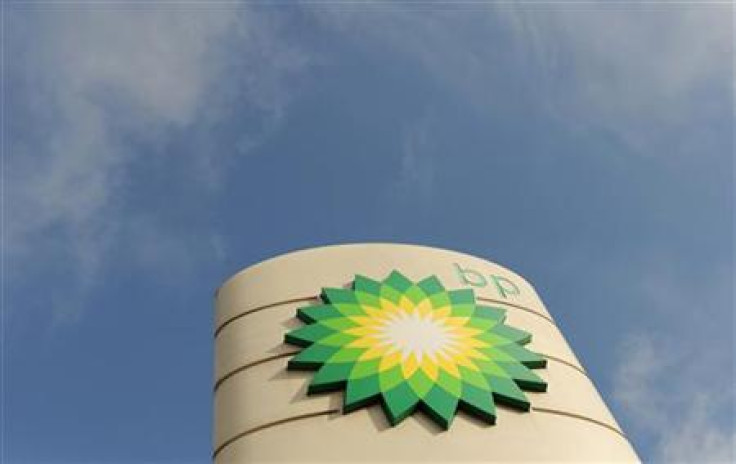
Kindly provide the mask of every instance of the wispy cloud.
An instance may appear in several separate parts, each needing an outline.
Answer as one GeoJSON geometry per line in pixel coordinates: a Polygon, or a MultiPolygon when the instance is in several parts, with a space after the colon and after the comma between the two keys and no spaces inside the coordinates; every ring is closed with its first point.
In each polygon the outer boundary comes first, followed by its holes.
{"type": "Polygon", "coordinates": [[[703,394],[696,394],[690,400],[690,405],[685,410],[681,417],[673,418],[674,422],[662,426],[671,428],[668,434],[664,434],[658,448],[657,461],[665,463],[683,462],[688,463],[700,462],[723,463],[732,463],[736,454],[736,432],[713,421],[713,417],[719,409],[725,407],[721,402],[703,394]]]}
{"type": "MultiPolygon", "coordinates": [[[[196,8],[173,5],[120,7],[87,5],[48,7],[38,11],[31,6],[10,8],[7,61],[9,67],[7,116],[9,121],[8,174],[8,251],[16,274],[27,279],[34,272],[42,272],[49,262],[64,262],[81,290],[93,285],[103,263],[103,256],[112,244],[135,240],[143,229],[147,237],[158,236],[155,216],[145,215],[150,223],[136,231],[129,224],[145,217],[123,213],[126,193],[135,187],[135,170],[148,163],[142,155],[169,157],[168,164],[192,164],[192,195],[203,194],[219,179],[219,153],[211,148],[216,145],[200,127],[212,127],[238,110],[251,113],[259,123],[242,127],[242,141],[228,152],[236,154],[249,150],[261,134],[278,123],[292,94],[286,82],[308,64],[308,56],[281,38],[278,21],[239,7],[196,8]],[[194,154],[181,154],[165,148],[174,138],[188,137],[198,149],[194,154]]],[[[157,262],[151,255],[170,247],[150,247],[144,262],[157,262]]],[[[177,244],[175,236],[164,241],[177,244]]]]}
{"type": "Polygon", "coordinates": [[[625,339],[620,350],[621,361],[616,374],[614,390],[615,398],[637,430],[653,436],[655,444],[652,455],[655,462],[716,463],[732,462],[736,453],[736,430],[733,426],[732,410],[733,392],[716,387],[705,377],[699,376],[691,380],[682,379],[694,374],[689,367],[694,363],[706,363],[711,365],[711,375],[721,372],[725,377],[729,377],[729,366],[717,365],[703,356],[703,352],[688,354],[677,344],[663,342],[642,334],[625,339]]]}
{"type": "Polygon", "coordinates": [[[639,437],[649,436],[653,444],[651,454],[656,462],[732,462],[736,454],[736,431],[733,406],[736,399],[733,326],[730,271],[723,271],[724,278],[719,278],[717,273],[709,273],[710,283],[699,286],[697,296],[688,290],[693,281],[680,281],[658,278],[653,280],[641,279],[641,287],[651,303],[650,312],[661,321],[648,331],[634,331],[622,338],[618,353],[619,363],[614,375],[613,393],[615,402],[620,406],[624,421],[639,437]]]}
{"type": "Polygon", "coordinates": [[[429,113],[405,130],[400,160],[399,175],[396,187],[396,194],[399,199],[416,199],[427,200],[431,195],[434,188],[435,176],[435,163],[433,157],[433,150],[430,144],[430,130],[431,132],[429,113]]]}
{"type": "Polygon", "coordinates": [[[523,51],[532,61],[539,74],[539,92],[535,96],[546,103],[550,113],[570,127],[583,131],[591,129],[605,130],[625,141],[632,150],[648,156],[703,155],[723,140],[724,127],[702,122],[715,114],[727,119],[730,113],[733,80],[729,81],[733,51],[732,5],[655,5],[642,2],[618,6],[598,4],[549,8],[532,8],[522,5],[496,10],[507,18],[523,51]]]}
{"type": "Polygon", "coordinates": [[[636,411],[638,421],[641,427],[656,429],[666,424],[665,410],[662,403],[664,397],[657,394],[657,381],[673,369],[673,360],[669,357],[659,356],[652,340],[641,334],[629,337],[622,342],[619,355],[622,361],[616,372],[615,381],[615,397],[617,401],[624,405],[627,411],[636,411]]]}
{"type": "Polygon", "coordinates": [[[362,8],[347,9],[342,7],[316,9],[324,23],[374,45],[381,44],[417,63],[446,90],[462,96],[480,109],[516,110],[527,101],[532,100],[563,127],[575,133],[598,132],[608,133],[624,142],[630,150],[644,156],[700,155],[712,152],[722,140],[723,126],[713,124],[712,115],[720,115],[725,125],[731,113],[733,82],[723,78],[732,75],[733,35],[731,20],[733,5],[678,5],[635,3],[618,6],[601,2],[582,5],[573,3],[548,5],[478,4],[454,8],[416,8],[367,4],[362,8]],[[520,68],[525,69],[525,76],[515,75],[520,68]]]}

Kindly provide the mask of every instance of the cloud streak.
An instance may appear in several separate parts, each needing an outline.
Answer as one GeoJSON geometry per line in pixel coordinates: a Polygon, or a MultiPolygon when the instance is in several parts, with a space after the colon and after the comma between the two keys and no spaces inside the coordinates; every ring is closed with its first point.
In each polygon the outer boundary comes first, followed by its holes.
{"type": "Polygon", "coordinates": [[[404,132],[403,145],[401,153],[399,171],[399,178],[396,185],[396,194],[398,198],[407,201],[420,200],[423,205],[431,196],[435,186],[435,166],[432,148],[430,144],[430,117],[426,114],[425,117],[414,123],[404,132]]]}
{"type": "MultiPolygon", "coordinates": [[[[652,435],[654,439],[653,461],[666,463],[675,462],[697,462],[720,463],[733,462],[736,448],[736,431],[733,427],[730,407],[733,402],[733,392],[715,387],[708,383],[707,377],[698,376],[692,381],[682,380],[693,374],[691,367],[694,363],[714,363],[703,358],[704,352],[688,357],[674,345],[641,334],[624,339],[620,352],[621,362],[615,375],[614,396],[637,431],[652,435]]],[[[728,367],[711,365],[710,373],[721,371],[728,377],[728,367]]]]}
{"type": "MultiPolygon", "coordinates": [[[[649,331],[633,331],[622,338],[618,353],[619,362],[613,378],[613,394],[615,402],[620,406],[625,420],[638,436],[649,436],[653,444],[651,454],[654,462],[732,462],[736,454],[736,428],[734,424],[733,410],[736,393],[734,385],[735,372],[733,362],[733,323],[730,270],[722,269],[708,275],[711,279],[700,285],[697,296],[686,290],[690,287],[662,276],[663,272],[653,272],[654,279],[640,279],[640,290],[650,302],[651,312],[659,322],[649,331]]],[[[694,280],[687,284],[696,285],[694,280]]]]}
{"type": "Polygon", "coordinates": [[[319,8],[317,16],[326,24],[374,46],[381,44],[419,64],[446,90],[462,96],[483,111],[500,108],[514,112],[529,99],[542,104],[548,116],[573,133],[606,132],[623,141],[630,150],[644,156],[699,156],[710,153],[717,147],[730,116],[733,98],[723,98],[732,93],[733,81],[724,80],[722,76],[732,76],[733,37],[730,5],[660,5],[628,3],[625,7],[600,3],[585,4],[525,5],[493,4],[431,9],[367,4],[363,9],[319,8]],[[714,112],[720,115],[723,125],[705,123],[714,112]],[[511,78],[520,66],[527,70],[527,76],[511,78]]]}
{"type": "Polygon", "coordinates": [[[719,5],[682,7],[641,3],[620,7],[601,5],[541,9],[522,6],[498,9],[509,19],[517,41],[534,61],[541,77],[538,98],[545,102],[552,116],[578,130],[589,128],[605,129],[625,141],[630,149],[647,156],[703,155],[718,146],[724,127],[699,123],[715,112],[727,119],[732,102],[722,97],[731,92],[732,82],[722,78],[732,75],[733,33],[730,19],[733,6],[719,5]]]}
{"type": "MultiPolygon", "coordinates": [[[[215,144],[199,126],[210,127],[230,115],[236,103],[252,113],[260,123],[242,128],[243,142],[230,151],[235,154],[249,150],[265,130],[278,124],[291,95],[286,82],[305,68],[309,57],[281,39],[277,21],[240,7],[190,8],[175,5],[119,8],[81,6],[44,8],[22,7],[10,8],[8,62],[10,71],[7,115],[9,120],[7,241],[10,259],[20,280],[46,270],[49,262],[62,262],[75,276],[80,291],[93,286],[103,265],[103,256],[112,245],[135,241],[138,233],[128,225],[145,218],[151,223],[142,228],[148,237],[162,235],[153,231],[159,218],[126,210],[125,192],[136,186],[133,164],[147,165],[143,156],[166,156],[169,164],[192,164],[192,191],[204,194],[217,182],[221,153],[211,153],[215,144]],[[164,148],[176,137],[195,137],[197,153],[174,153],[164,148]]],[[[148,254],[144,262],[159,261],[148,254]]],[[[171,237],[172,244],[183,238],[171,237]]]]}

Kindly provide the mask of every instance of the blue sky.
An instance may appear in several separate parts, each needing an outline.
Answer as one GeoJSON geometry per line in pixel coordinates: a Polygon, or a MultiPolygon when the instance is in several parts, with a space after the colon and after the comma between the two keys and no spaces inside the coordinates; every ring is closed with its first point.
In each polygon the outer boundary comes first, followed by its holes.
{"type": "Polygon", "coordinates": [[[352,3],[4,3],[5,172],[3,348],[5,462],[206,462],[211,454],[212,292],[229,274],[278,253],[323,244],[368,241],[411,242],[467,251],[512,268],[532,281],[642,457],[651,462],[733,460],[735,433],[733,262],[733,7],[727,4],[639,3],[352,3]]]}

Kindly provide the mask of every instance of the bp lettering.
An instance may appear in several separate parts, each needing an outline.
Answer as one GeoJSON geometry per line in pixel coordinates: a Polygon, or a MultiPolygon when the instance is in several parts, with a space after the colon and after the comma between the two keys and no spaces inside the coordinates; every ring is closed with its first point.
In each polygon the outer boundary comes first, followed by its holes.
{"type": "Polygon", "coordinates": [[[462,284],[478,288],[482,288],[487,286],[492,285],[501,297],[505,299],[510,296],[519,295],[520,291],[519,287],[511,280],[503,276],[491,274],[485,275],[475,270],[468,268],[464,268],[456,263],[454,264],[458,278],[462,284]]]}

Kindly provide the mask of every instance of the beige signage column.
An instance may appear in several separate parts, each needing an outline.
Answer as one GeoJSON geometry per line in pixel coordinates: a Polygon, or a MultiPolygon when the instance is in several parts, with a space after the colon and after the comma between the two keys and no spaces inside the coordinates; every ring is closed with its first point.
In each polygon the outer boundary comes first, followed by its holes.
{"type": "Polygon", "coordinates": [[[520,276],[494,263],[465,254],[421,246],[390,244],[358,244],[325,247],[300,251],[273,258],[239,272],[223,284],[216,296],[215,333],[214,455],[215,463],[298,462],[539,462],[638,462],[636,454],[532,286],[520,276]],[[301,348],[283,343],[285,333],[304,324],[295,317],[299,307],[320,303],[321,288],[341,288],[351,283],[357,274],[381,281],[396,269],[414,282],[434,274],[448,290],[473,288],[477,302],[506,309],[506,324],[533,334],[528,348],[547,359],[547,368],[533,370],[549,384],[546,392],[525,392],[532,405],[528,413],[498,405],[496,425],[489,425],[470,415],[459,411],[448,431],[444,431],[422,413],[415,413],[391,428],[379,404],[342,414],[342,391],[307,395],[307,388],[314,371],[287,371],[287,361],[301,348]]]}

